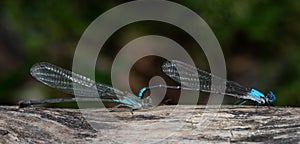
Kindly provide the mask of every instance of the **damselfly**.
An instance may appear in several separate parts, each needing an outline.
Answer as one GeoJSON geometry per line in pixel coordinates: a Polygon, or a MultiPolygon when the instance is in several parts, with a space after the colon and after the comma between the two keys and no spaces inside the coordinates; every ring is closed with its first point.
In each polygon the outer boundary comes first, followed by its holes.
{"type": "Polygon", "coordinates": [[[276,98],[272,91],[265,95],[259,91],[253,88],[248,88],[241,85],[235,82],[226,80],[212,74],[190,65],[180,61],[176,60],[166,61],[162,66],[162,69],[164,73],[177,82],[181,83],[181,86],[156,85],[148,87],[145,87],[141,89],[138,96],[141,98],[143,98],[144,93],[148,90],[156,88],[162,88],[179,89],[190,90],[215,93],[227,95],[235,97],[244,100],[244,102],[249,100],[255,102],[260,105],[268,104],[269,105],[275,102],[276,98]],[[212,78],[217,81],[218,84],[212,83],[212,78]],[[180,74],[177,69],[181,70],[180,74]]]}
{"type": "Polygon", "coordinates": [[[30,70],[31,75],[36,79],[42,83],[48,86],[53,88],[58,89],[66,93],[74,95],[74,90],[77,97],[69,98],[61,98],[41,100],[23,100],[19,102],[20,107],[26,107],[31,105],[50,103],[70,102],[74,101],[91,101],[100,100],[104,102],[110,102],[118,104],[114,108],[122,107],[126,107],[132,110],[140,109],[144,108],[148,108],[152,106],[152,101],[150,97],[143,99],[138,98],[137,96],[131,93],[119,90],[110,86],[101,83],[97,83],[94,81],[86,77],[46,62],[42,62],[40,63],[34,64],[30,70]],[[97,88],[98,94],[94,92],[93,88],[97,88]],[[76,84],[75,88],[72,84],[76,84]]]}

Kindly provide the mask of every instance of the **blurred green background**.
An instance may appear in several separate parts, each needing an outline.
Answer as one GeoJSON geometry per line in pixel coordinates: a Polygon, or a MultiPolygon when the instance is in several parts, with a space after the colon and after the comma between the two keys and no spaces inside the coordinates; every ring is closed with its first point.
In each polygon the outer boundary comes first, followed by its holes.
{"type": "MultiPolygon", "coordinates": [[[[300,54],[300,0],[281,1],[263,0],[235,0],[229,1],[213,0],[201,1],[181,0],[176,2],[189,8],[201,16],[208,24],[214,32],[223,50],[226,61],[228,75],[228,79],[236,81],[245,86],[257,88],[265,93],[272,89],[277,97],[276,106],[300,106],[300,54]]],[[[29,74],[29,69],[34,63],[46,61],[67,69],[71,69],[73,56],[77,43],[85,29],[93,20],[106,11],[127,1],[75,1],[67,0],[63,1],[53,0],[40,1],[0,0],[0,7],[0,105],[15,105],[22,99],[39,99],[61,97],[70,97],[65,94],[47,87],[36,81],[29,74]]],[[[188,34],[174,26],[165,23],[149,21],[145,21],[128,25],[117,31],[107,42],[99,55],[102,59],[98,63],[96,70],[96,80],[110,85],[110,70],[114,57],[125,44],[138,37],[151,34],[164,36],[174,40],[186,48],[198,67],[208,70],[208,65],[202,50],[188,34]]],[[[130,83],[133,91],[136,95],[139,89],[147,85],[149,79],[155,75],[163,75],[158,66],[163,60],[156,57],[148,57],[137,62],[130,75],[130,83]]]]}

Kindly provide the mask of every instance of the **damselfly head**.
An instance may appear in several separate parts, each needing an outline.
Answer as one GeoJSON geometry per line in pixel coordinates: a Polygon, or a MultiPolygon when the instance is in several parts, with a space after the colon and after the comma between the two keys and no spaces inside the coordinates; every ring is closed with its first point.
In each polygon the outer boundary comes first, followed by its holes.
{"type": "Polygon", "coordinates": [[[276,97],[272,91],[268,91],[270,92],[266,95],[267,100],[271,103],[275,102],[276,101],[276,97]]]}

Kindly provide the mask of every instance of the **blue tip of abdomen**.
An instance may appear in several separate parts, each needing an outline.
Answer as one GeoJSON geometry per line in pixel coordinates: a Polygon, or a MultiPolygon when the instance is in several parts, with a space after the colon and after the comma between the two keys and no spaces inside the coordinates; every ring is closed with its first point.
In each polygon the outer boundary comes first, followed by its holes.
{"type": "Polygon", "coordinates": [[[147,89],[149,88],[146,87],[142,88],[139,92],[138,96],[141,100],[142,99],[144,92],[148,90],[147,89]]]}

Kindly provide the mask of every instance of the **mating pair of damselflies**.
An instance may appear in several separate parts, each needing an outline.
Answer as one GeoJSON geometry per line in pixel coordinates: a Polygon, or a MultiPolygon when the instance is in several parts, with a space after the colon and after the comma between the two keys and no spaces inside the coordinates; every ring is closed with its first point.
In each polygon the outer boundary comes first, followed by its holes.
{"type": "Polygon", "coordinates": [[[30,72],[33,77],[46,85],[69,94],[76,94],[76,97],[72,98],[61,98],[41,100],[23,100],[19,102],[20,107],[25,107],[30,105],[50,103],[55,103],[77,101],[87,101],[100,100],[104,102],[111,102],[117,104],[114,108],[122,107],[126,107],[132,110],[147,108],[152,107],[152,101],[150,97],[144,97],[145,91],[157,88],[182,89],[221,94],[235,97],[247,101],[253,101],[259,105],[272,104],[276,99],[276,98],[272,91],[265,95],[254,88],[247,88],[235,82],[226,80],[188,64],[177,60],[173,60],[169,61],[166,61],[161,67],[164,73],[182,85],[180,86],[156,85],[142,88],[137,96],[131,93],[119,90],[108,85],[96,82],[86,77],[54,65],[44,62],[38,63],[32,66],[30,72]],[[212,79],[216,80],[219,83],[212,83],[212,79]],[[97,90],[98,94],[93,93],[95,87],[97,90]],[[182,71],[179,75],[178,68],[182,71]],[[73,87],[74,83],[77,86],[73,87]]]}

